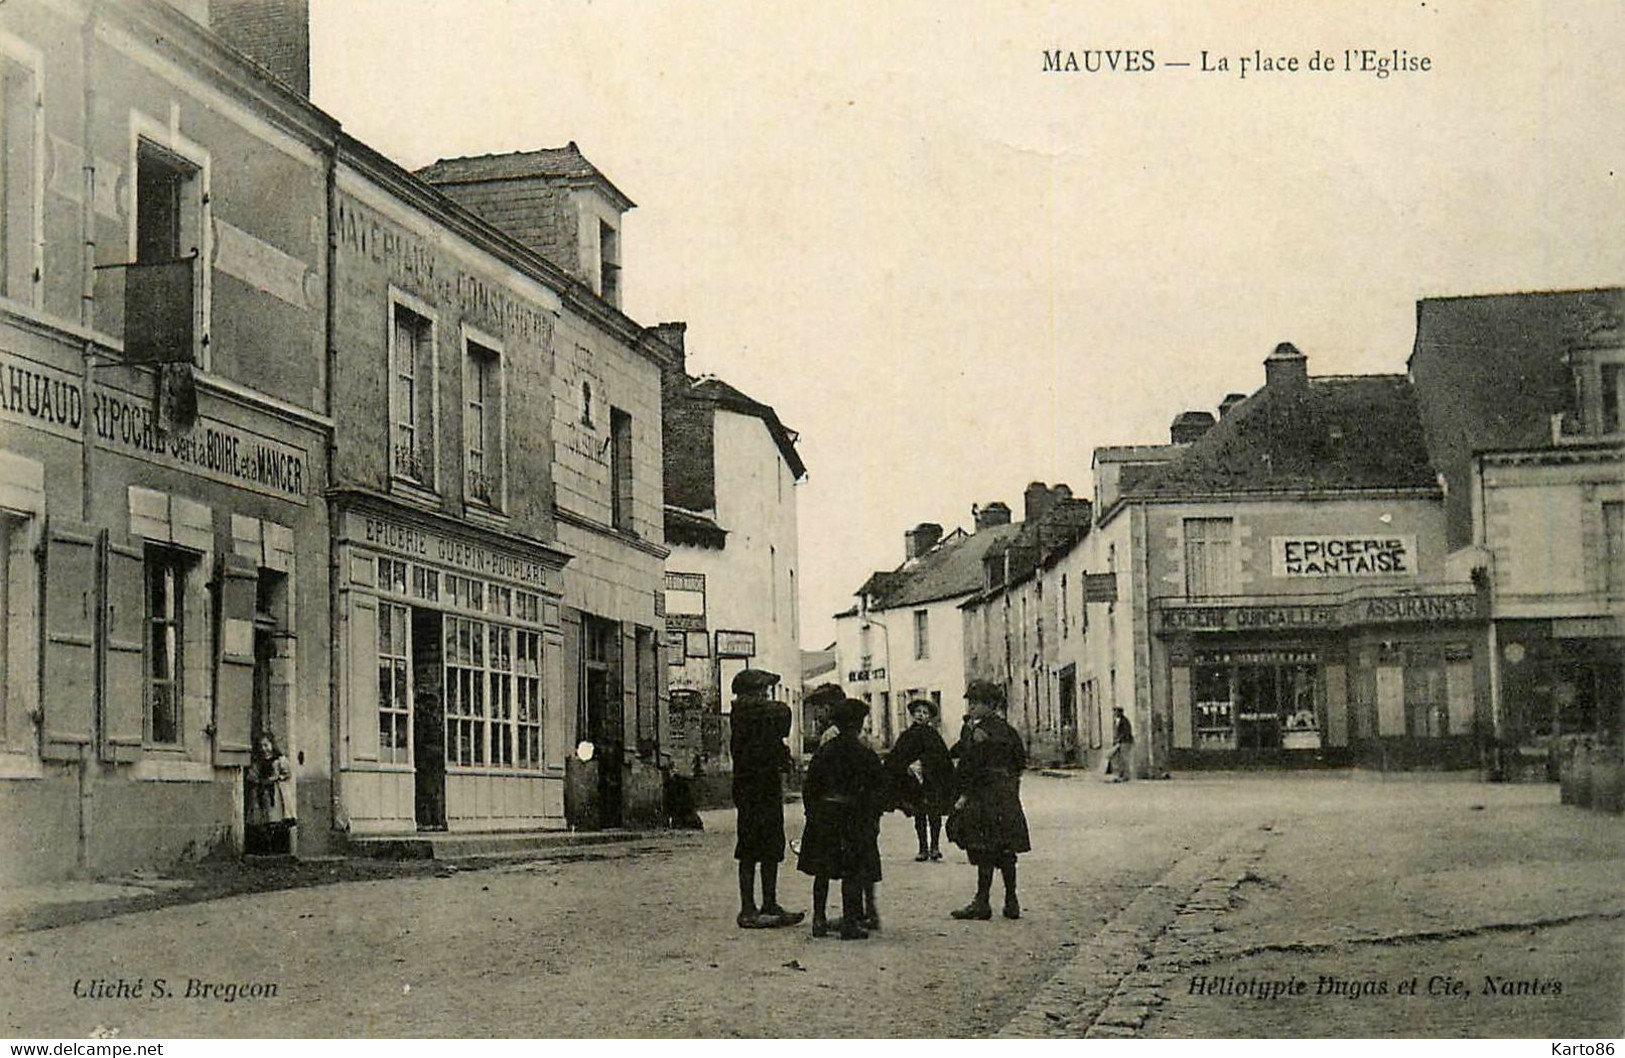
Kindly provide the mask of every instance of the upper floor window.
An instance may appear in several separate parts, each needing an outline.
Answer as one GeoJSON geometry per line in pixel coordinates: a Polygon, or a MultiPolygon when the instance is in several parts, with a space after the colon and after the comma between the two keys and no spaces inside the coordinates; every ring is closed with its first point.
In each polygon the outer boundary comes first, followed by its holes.
{"type": "Polygon", "coordinates": [[[41,276],[41,157],[42,135],[38,56],[28,55],[21,45],[14,47],[9,39],[0,39],[0,266],[0,295],[34,305],[41,276]]]}
{"type": "Polygon", "coordinates": [[[1186,595],[1191,598],[1234,594],[1233,555],[1234,521],[1230,518],[1185,518],[1184,523],[1186,595]]]}
{"type": "Polygon", "coordinates": [[[502,359],[497,350],[471,340],[466,343],[464,370],[464,390],[466,399],[465,426],[465,468],[467,496],[470,501],[494,510],[503,508],[505,459],[502,359]]]}
{"type": "Polygon", "coordinates": [[[1604,362],[1599,366],[1601,409],[1601,427],[1603,434],[1621,433],[1622,427],[1621,411],[1625,403],[1625,363],[1617,362],[1604,362]]]}
{"type": "Polygon", "coordinates": [[[610,463],[612,524],[616,529],[631,530],[633,526],[633,492],[632,419],[630,414],[617,408],[611,408],[610,463]]]}
{"type": "Polygon", "coordinates": [[[930,656],[929,621],[929,613],[926,609],[913,610],[914,646],[914,656],[916,660],[927,660],[930,656]]]}
{"type": "Polygon", "coordinates": [[[1605,593],[1613,598],[1625,594],[1625,503],[1615,502],[1604,502],[1602,506],[1605,538],[1603,552],[1605,575],[1605,593]]]}
{"type": "Polygon", "coordinates": [[[434,392],[434,327],[430,317],[396,301],[391,304],[392,317],[390,355],[391,369],[391,470],[395,477],[432,489],[435,483],[434,392]]]}
{"type": "Polygon", "coordinates": [[[208,270],[198,263],[208,260],[206,205],[206,152],[186,144],[184,151],[169,144],[174,135],[141,118],[137,125],[146,133],[137,138],[134,162],[135,199],[132,211],[131,246],[134,253],[125,277],[125,347],[131,359],[164,362],[194,362],[208,368],[205,326],[199,327],[195,306],[207,307],[208,270]]]}

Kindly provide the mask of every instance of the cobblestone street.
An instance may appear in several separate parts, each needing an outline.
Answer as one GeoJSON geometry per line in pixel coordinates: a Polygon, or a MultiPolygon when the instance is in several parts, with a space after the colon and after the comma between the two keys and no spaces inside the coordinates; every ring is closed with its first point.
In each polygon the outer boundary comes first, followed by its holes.
{"type": "MultiPolygon", "coordinates": [[[[120,1036],[1087,1036],[1619,1036],[1624,1030],[1625,821],[1558,805],[1555,786],[1489,786],[1457,778],[1336,775],[1183,776],[1173,781],[1105,786],[1086,776],[1030,776],[1023,785],[1036,851],[1021,860],[1023,919],[963,924],[946,916],[968,896],[975,876],[956,849],[941,863],[915,864],[908,821],[890,815],[884,829],[883,931],[868,942],[813,941],[806,929],[746,932],[735,928],[730,814],[708,813],[708,830],[544,860],[258,894],[126,914],[0,938],[6,968],[0,1032],[41,1038],[117,1031],[120,1036]],[[87,998],[122,985],[140,997],[87,998]],[[275,996],[253,997],[253,985],[274,985],[275,996]]],[[[807,907],[807,879],[787,869],[781,887],[788,907],[807,907]]]]}

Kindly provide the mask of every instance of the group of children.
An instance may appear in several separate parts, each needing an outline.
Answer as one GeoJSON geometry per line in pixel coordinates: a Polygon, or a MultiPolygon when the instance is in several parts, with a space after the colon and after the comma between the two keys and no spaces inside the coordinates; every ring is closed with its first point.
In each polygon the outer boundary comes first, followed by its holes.
{"type": "Polygon", "coordinates": [[[802,790],[806,821],[796,866],[813,877],[813,935],[861,940],[880,927],[873,891],[882,874],[878,841],[880,816],[895,806],[913,817],[919,845],[916,861],[941,860],[939,841],[946,816],[948,839],[963,848],[978,871],[978,889],[972,902],[950,914],[962,920],[991,920],[990,890],[995,867],[1003,874],[1005,918],[1021,917],[1016,891],[1016,857],[1030,849],[1028,828],[1019,798],[1019,781],[1026,754],[1018,733],[1003,719],[1003,689],[980,679],[967,686],[968,717],[956,745],[950,750],[936,728],[937,705],[924,699],[908,703],[911,725],[899,738],[884,762],[859,736],[868,713],[867,703],[846,697],[833,684],[817,689],[807,699],[808,708],[825,710],[830,725],[811,761],[802,790]],[[840,881],[841,917],[833,931],[826,912],[831,879],[840,881]]]}

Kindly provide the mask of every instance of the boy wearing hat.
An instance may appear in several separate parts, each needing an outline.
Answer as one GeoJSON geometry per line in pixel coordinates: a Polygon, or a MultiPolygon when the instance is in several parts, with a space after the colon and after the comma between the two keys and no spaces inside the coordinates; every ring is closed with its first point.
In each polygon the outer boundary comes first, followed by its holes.
{"type": "Polygon", "coordinates": [[[841,880],[842,918],[839,926],[841,939],[865,939],[873,926],[866,928],[867,911],[872,910],[872,886],[882,878],[877,832],[890,781],[878,756],[857,737],[869,710],[865,702],[849,698],[832,706],[829,714],[838,734],[819,747],[810,764],[803,790],[806,818],[797,868],[813,877],[813,936],[828,936],[826,909],[830,878],[841,880]]]}
{"type": "Polygon", "coordinates": [[[1003,916],[1012,920],[1021,917],[1016,891],[1016,863],[1018,854],[1031,849],[1027,823],[1019,798],[1020,776],[1027,760],[1020,736],[1003,718],[1005,702],[1002,687],[985,680],[972,680],[966,690],[971,722],[956,749],[955,804],[948,822],[949,839],[964,848],[978,871],[977,892],[971,903],[950,913],[955,919],[982,920],[991,919],[990,892],[995,867],[1002,873],[1005,893],[1003,916]]]}
{"type": "Polygon", "coordinates": [[[789,706],[771,699],[769,690],[780,680],[778,674],[758,669],[746,669],[734,676],[730,742],[734,768],[732,791],[737,814],[736,857],[741,907],[735,922],[742,928],[774,928],[797,924],[805,917],[803,912],[787,912],[776,899],[777,872],[784,850],[782,774],[792,766],[786,739],[790,732],[792,716],[789,706]],[[755,877],[759,866],[763,896],[759,910],[755,900],[755,877]]]}
{"type": "Polygon", "coordinates": [[[943,819],[953,802],[953,762],[946,744],[937,729],[938,712],[935,703],[926,699],[915,699],[907,705],[912,724],[898,738],[886,760],[903,811],[913,817],[918,841],[917,861],[940,860],[939,839],[943,819]]]}

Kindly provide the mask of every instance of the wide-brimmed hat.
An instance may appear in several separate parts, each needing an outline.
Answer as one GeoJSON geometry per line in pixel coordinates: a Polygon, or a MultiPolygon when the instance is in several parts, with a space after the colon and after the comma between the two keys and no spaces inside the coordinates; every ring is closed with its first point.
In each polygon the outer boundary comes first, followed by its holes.
{"type": "Polygon", "coordinates": [[[767,670],[747,668],[734,676],[731,685],[732,692],[737,694],[764,691],[772,687],[780,681],[780,675],[767,670]]]}
{"type": "Polygon", "coordinates": [[[1002,709],[1005,705],[1005,694],[1003,688],[994,682],[983,679],[973,679],[967,684],[965,695],[966,700],[975,703],[980,703],[1002,709]]]}
{"type": "Polygon", "coordinates": [[[922,707],[927,709],[934,718],[940,716],[940,710],[936,703],[929,699],[921,698],[917,698],[910,701],[906,704],[906,711],[911,715],[916,708],[922,707]]]}

